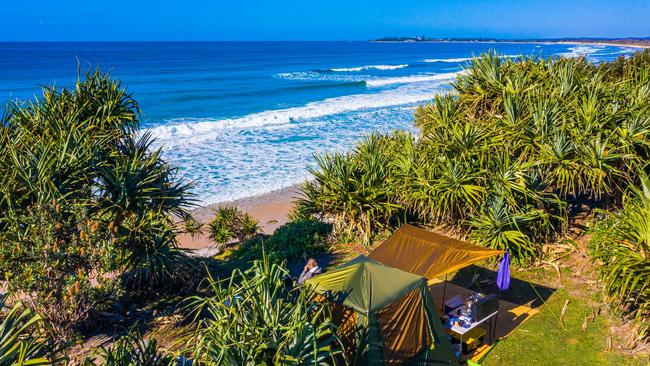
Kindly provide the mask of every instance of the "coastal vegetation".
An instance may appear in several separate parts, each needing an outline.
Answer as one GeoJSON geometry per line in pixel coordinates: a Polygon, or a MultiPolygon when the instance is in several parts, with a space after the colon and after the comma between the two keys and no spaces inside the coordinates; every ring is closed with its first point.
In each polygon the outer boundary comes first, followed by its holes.
{"type": "Polygon", "coordinates": [[[331,224],[316,220],[296,218],[292,221],[277,228],[271,236],[263,236],[259,235],[243,242],[239,246],[233,253],[233,257],[243,261],[252,261],[256,259],[261,259],[261,254],[267,252],[269,257],[273,262],[292,261],[303,259],[313,254],[326,252],[329,248],[330,241],[329,238],[332,228],[331,224]]]}
{"type": "Polygon", "coordinates": [[[8,105],[0,127],[0,191],[0,256],[0,268],[7,290],[17,298],[21,298],[52,325],[53,336],[60,341],[67,341],[78,331],[93,325],[85,323],[91,311],[111,304],[114,299],[128,291],[145,292],[165,286],[182,265],[185,257],[177,248],[174,217],[184,217],[191,202],[190,187],[160,156],[160,151],[151,148],[151,135],[139,133],[138,107],[136,102],[117,81],[97,70],[88,73],[71,89],[44,88],[42,96],[25,103],[15,102],[8,105]]]}
{"type": "MultiPolygon", "coordinates": [[[[11,307],[3,316],[3,320],[0,324],[0,364],[5,365],[44,365],[54,363],[61,360],[60,356],[57,353],[58,350],[50,335],[45,331],[47,325],[44,321],[41,316],[34,314],[32,310],[24,307],[22,303],[18,302],[11,307]]],[[[0,309],[5,309],[7,296],[3,296],[0,300],[0,309]]]]}
{"type": "Polygon", "coordinates": [[[283,265],[271,262],[265,254],[262,259],[258,260],[247,270],[234,269],[229,279],[218,281],[211,277],[207,278],[207,294],[190,298],[188,305],[195,316],[196,327],[188,342],[189,352],[199,365],[327,365],[336,364],[335,357],[341,353],[335,333],[336,328],[331,319],[328,306],[318,303],[309,291],[288,286],[286,280],[289,274],[283,265]]]}
{"type": "MultiPolygon", "coordinates": [[[[614,62],[595,65],[583,59],[522,57],[511,60],[490,52],[474,59],[453,83],[453,93],[436,97],[434,103],[419,107],[415,114],[418,137],[401,132],[384,135],[373,135],[364,139],[350,152],[317,156],[312,180],[304,184],[297,211],[305,215],[333,222],[336,231],[353,234],[368,245],[383,231],[404,220],[432,226],[442,225],[480,244],[509,252],[516,263],[533,263],[544,259],[545,251],[588,216],[598,222],[600,215],[591,215],[593,208],[624,209],[620,215],[630,216],[630,209],[623,208],[627,193],[645,174],[650,151],[650,52],[646,51],[614,62]]],[[[647,273],[650,264],[644,236],[627,234],[615,240],[596,238],[595,258],[605,263],[601,273],[609,294],[623,304],[638,322],[638,337],[647,339],[648,307],[647,273]],[[627,252],[636,252],[635,261],[619,267],[610,265],[627,252]]]]}
{"type": "MultiPolygon", "coordinates": [[[[312,365],[347,364],[330,308],[307,290],[291,286],[289,264],[346,242],[362,243],[369,250],[382,235],[407,222],[444,229],[482,245],[509,251],[522,276],[536,276],[525,268],[544,261],[570,233],[587,228],[590,266],[598,273],[608,302],[634,324],[630,345],[648,342],[650,318],[650,250],[649,246],[650,188],[647,163],[650,152],[650,51],[596,66],[583,59],[521,57],[516,60],[489,53],[474,59],[453,83],[453,92],[417,109],[415,119],[418,135],[400,131],[366,136],[350,152],[319,154],[289,223],[280,226],[272,235],[262,235],[256,220],[233,205],[218,207],[209,223],[198,223],[188,211],[192,206],[191,184],[185,182],[152,145],[152,136],[140,130],[138,104],[117,81],[95,69],[82,76],[72,89],[44,88],[42,96],[29,102],[9,104],[0,126],[0,240],[0,269],[8,295],[0,303],[4,311],[0,328],[0,364],[50,365],[65,362],[70,347],[101,322],[103,311],[131,313],[136,305],[116,306],[120,300],[167,303],[180,335],[169,346],[133,327],[111,344],[98,347],[83,357],[85,365],[273,365],[312,365]],[[199,264],[178,247],[177,236],[181,229],[195,236],[204,233],[218,246],[232,247],[223,260],[206,259],[199,264]],[[165,290],[190,287],[190,296],[165,290]]],[[[580,304],[554,331],[551,347],[562,348],[563,336],[579,337],[589,326],[603,333],[606,326],[586,304],[580,304]],[[582,322],[582,330],[565,328],[582,322]]],[[[557,320],[552,310],[526,324],[543,341],[547,325],[557,320]]],[[[569,300],[579,302],[583,299],[563,290],[545,306],[564,312],[569,300]]],[[[497,358],[514,362],[531,346],[526,341],[497,358]]],[[[603,340],[600,333],[585,336],[584,347],[602,347],[603,340]]],[[[620,359],[618,355],[584,357],[585,362],[620,359]]],[[[576,352],[556,358],[575,362],[576,352]]]]}
{"type": "Polygon", "coordinates": [[[214,210],[214,215],[208,224],[209,236],[213,243],[217,244],[222,249],[228,244],[235,241],[242,242],[254,236],[259,230],[257,221],[248,214],[233,206],[220,206],[214,210]]]}
{"type": "Polygon", "coordinates": [[[330,224],[305,220],[288,223],[268,239],[275,261],[257,253],[264,250],[256,220],[233,206],[220,207],[207,227],[193,219],[187,210],[192,207],[191,185],[177,175],[177,170],[164,161],[159,150],[152,147],[153,137],[139,129],[139,111],[137,103],[116,80],[96,69],[82,75],[72,89],[43,88],[43,95],[31,101],[9,103],[0,125],[0,151],[5,158],[0,161],[0,269],[8,295],[1,300],[0,307],[11,306],[2,316],[0,328],[0,363],[10,365],[47,365],[67,362],[66,353],[83,337],[117,316],[123,322],[140,299],[169,301],[194,331],[184,339],[187,344],[173,352],[159,347],[155,338],[147,339],[135,328],[110,345],[99,347],[82,361],[88,365],[176,365],[179,354],[191,356],[195,364],[282,364],[287,365],[326,364],[339,354],[328,307],[317,303],[309,293],[286,287],[287,270],[278,254],[297,259],[306,250],[322,248],[330,224]],[[194,262],[178,247],[177,236],[181,231],[196,234],[207,231],[216,244],[243,243],[240,257],[253,261],[245,268],[232,268],[229,276],[218,270],[219,278],[212,277],[213,266],[194,262]],[[173,290],[188,285],[196,295],[180,302],[173,290]],[[196,273],[206,280],[207,287],[195,288],[200,279],[188,278],[196,273]]]}
{"type": "Polygon", "coordinates": [[[622,207],[614,212],[600,211],[598,220],[592,231],[591,249],[594,257],[599,263],[600,275],[603,282],[606,294],[614,303],[621,306],[624,311],[623,315],[634,319],[636,326],[635,333],[640,338],[631,340],[635,342],[642,342],[644,337],[647,337],[650,329],[650,180],[645,175],[641,177],[641,188],[633,187],[624,198],[622,207]]]}

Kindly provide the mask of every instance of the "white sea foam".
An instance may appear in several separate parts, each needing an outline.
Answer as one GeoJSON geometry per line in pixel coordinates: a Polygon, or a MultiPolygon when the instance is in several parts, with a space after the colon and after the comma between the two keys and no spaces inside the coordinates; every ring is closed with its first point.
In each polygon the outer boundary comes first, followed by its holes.
{"type": "Polygon", "coordinates": [[[385,90],[377,93],[359,94],[331,98],[309,103],[304,106],[254,113],[239,118],[221,119],[177,119],[169,121],[163,125],[148,129],[157,139],[169,147],[209,140],[217,138],[227,129],[249,129],[288,125],[287,127],[299,120],[311,119],[358,110],[396,106],[428,100],[432,98],[432,90],[436,85],[453,78],[457,73],[443,74],[374,80],[372,86],[377,86],[393,84],[429,82],[421,86],[404,86],[389,90],[385,90]]]}
{"type": "MultiPolygon", "coordinates": [[[[472,57],[465,57],[463,58],[434,58],[421,60],[421,62],[430,63],[435,63],[439,62],[444,63],[459,63],[463,62],[470,61],[474,58],[472,57]]],[[[505,58],[516,58],[520,56],[518,55],[501,55],[498,57],[505,58]]]]}
{"type": "Polygon", "coordinates": [[[393,70],[405,68],[409,66],[408,64],[401,64],[397,65],[369,65],[350,68],[333,68],[329,71],[338,72],[354,72],[366,70],[393,70]]]}
{"type": "Polygon", "coordinates": [[[430,74],[415,75],[400,77],[382,78],[380,79],[366,80],[366,85],[370,87],[376,87],[389,85],[394,84],[418,83],[422,82],[443,81],[449,81],[455,78],[455,77],[462,72],[449,72],[451,73],[430,74]]]}
{"type": "Polygon", "coordinates": [[[560,53],[559,56],[570,57],[579,57],[583,56],[586,57],[603,49],[606,46],[583,45],[576,45],[568,48],[568,52],[560,53]]]}
{"type": "Polygon", "coordinates": [[[444,63],[458,63],[472,60],[472,57],[466,57],[462,58],[444,58],[430,59],[426,59],[422,60],[422,62],[429,63],[443,62],[444,63]]]}
{"type": "Polygon", "coordinates": [[[312,154],[328,151],[346,151],[353,146],[360,136],[374,131],[386,132],[396,129],[414,130],[412,119],[413,111],[407,105],[349,112],[293,123],[291,131],[271,128],[245,130],[233,129],[223,131],[223,135],[216,141],[195,142],[162,151],[166,159],[181,169],[181,174],[185,174],[195,182],[194,191],[203,204],[217,203],[269,192],[301,182],[310,177],[306,168],[312,164],[312,154]]]}
{"type": "Polygon", "coordinates": [[[353,146],[360,136],[374,131],[386,132],[396,129],[412,129],[412,108],[419,103],[432,99],[435,94],[448,91],[448,84],[442,80],[406,84],[372,93],[351,95],[326,99],[298,107],[254,113],[240,118],[224,119],[178,119],[166,122],[174,125],[163,125],[149,129],[157,138],[156,144],[162,147],[165,158],[173,164],[180,167],[180,173],[189,177],[195,184],[194,190],[202,204],[222,202],[265,193],[301,182],[309,177],[307,168],[312,162],[312,154],[327,151],[345,151],[353,146]]]}
{"type": "Polygon", "coordinates": [[[327,74],[321,73],[314,71],[300,71],[296,72],[284,72],[273,75],[278,78],[290,80],[307,81],[320,81],[343,82],[360,82],[364,81],[368,78],[372,78],[372,75],[346,74],[327,74]]]}

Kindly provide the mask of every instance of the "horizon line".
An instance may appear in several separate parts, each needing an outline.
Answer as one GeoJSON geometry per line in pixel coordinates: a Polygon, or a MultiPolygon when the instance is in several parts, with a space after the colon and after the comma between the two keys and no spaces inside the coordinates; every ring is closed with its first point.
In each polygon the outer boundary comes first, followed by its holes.
{"type": "MultiPolygon", "coordinates": [[[[384,36],[379,38],[369,39],[334,39],[328,40],[324,39],[286,40],[266,40],[262,39],[256,40],[234,40],[230,39],[198,40],[149,40],[145,39],[139,40],[122,40],[118,39],[112,40],[4,40],[0,39],[0,43],[77,43],[94,42],[98,43],[119,42],[130,43],[147,42],[156,43],[154,42],[167,43],[175,42],[180,43],[232,42],[364,42],[375,41],[384,38],[415,38],[420,36],[384,36]]],[[[650,41],[650,35],[646,36],[606,37],[588,36],[570,37],[534,38],[510,38],[488,37],[428,37],[433,42],[453,42],[482,41],[487,42],[491,41],[516,42],[537,42],[568,41],[611,40],[609,41],[624,40],[634,40],[641,41],[645,40],[650,41]]]]}

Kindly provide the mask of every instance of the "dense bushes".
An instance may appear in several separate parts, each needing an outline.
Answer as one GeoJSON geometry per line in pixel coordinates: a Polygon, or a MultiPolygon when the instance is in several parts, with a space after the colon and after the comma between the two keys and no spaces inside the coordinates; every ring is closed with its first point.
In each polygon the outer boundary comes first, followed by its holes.
{"type": "Polygon", "coordinates": [[[298,259],[305,255],[309,256],[328,249],[327,241],[328,237],[332,230],[332,225],[318,221],[306,219],[298,219],[278,227],[272,235],[268,237],[256,237],[242,243],[238,249],[234,253],[235,257],[245,260],[261,259],[264,252],[267,252],[272,261],[276,262],[286,260],[290,261],[298,259]]]}
{"type": "Polygon", "coordinates": [[[454,81],[454,94],[436,97],[435,103],[417,108],[414,121],[420,132],[419,136],[413,137],[400,133],[385,136],[373,135],[360,142],[351,153],[319,156],[312,180],[303,186],[304,199],[299,202],[299,213],[332,220],[338,229],[351,231],[365,240],[392,223],[405,218],[414,218],[426,224],[444,224],[469,234],[474,241],[491,247],[509,250],[515,261],[528,261],[538,257],[541,246],[566,230],[570,217],[581,204],[596,205],[616,205],[627,186],[637,178],[637,172],[650,157],[650,65],[647,61],[650,50],[643,55],[616,61],[616,65],[593,65],[583,59],[502,58],[492,52],[479,57],[454,81]]]}
{"type": "Polygon", "coordinates": [[[104,299],[113,295],[114,286],[102,277],[110,268],[111,254],[115,255],[108,230],[104,225],[90,219],[88,208],[75,204],[60,205],[54,201],[48,204],[36,204],[5,218],[4,242],[1,248],[4,276],[9,290],[16,293],[36,294],[36,298],[29,300],[36,311],[50,320],[59,334],[69,335],[70,326],[84,318],[94,302],[104,299]],[[98,291],[93,291],[93,280],[97,286],[98,291]]]}
{"type": "Polygon", "coordinates": [[[138,110],[137,104],[119,83],[98,71],[89,73],[71,89],[56,90],[44,87],[42,96],[29,102],[9,104],[0,124],[0,206],[0,269],[12,293],[23,297],[51,322],[59,338],[67,338],[86,317],[91,305],[113,298],[117,289],[147,290],[166,283],[182,255],[177,249],[172,215],[184,217],[189,200],[188,186],[151,146],[150,135],[139,133],[138,110]]]}
{"type": "Polygon", "coordinates": [[[592,231],[593,235],[590,244],[593,256],[600,262],[599,271],[607,294],[614,303],[622,306],[626,315],[634,319],[636,326],[637,341],[647,340],[650,335],[650,181],[643,176],[641,189],[633,189],[626,198],[621,210],[614,212],[601,212],[605,216],[598,219],[592,231]]]}
{"type": "Polygon", "coordinates": [[[318,167],[310,170],[314,180],[305,183],[302,189],[304,196],[299,202],[297,208],[298,214],[304,217],[313,217],[331,220],[337,232],[356,233],[363,235],[365,242],[369,241],[373,233],[380,229],[385,228],[389,221],[399,211],[399,206],[391,200],[392,187],[390,183],[389,162],[391,158],[391,148],[393,144],[391,140],[377,135],[372,135],[359,144],[351,153],[316,156],[316,163],[318,167]]]}

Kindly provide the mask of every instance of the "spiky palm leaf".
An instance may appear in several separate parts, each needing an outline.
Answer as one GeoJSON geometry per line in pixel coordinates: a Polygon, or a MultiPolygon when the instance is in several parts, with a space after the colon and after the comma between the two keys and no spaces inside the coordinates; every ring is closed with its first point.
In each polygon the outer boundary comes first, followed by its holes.
{"type": "MultiPolygon", "coordinates": [[[[41,316],[33,314],[33,312],[22,305],[22,303],[17,303],[4,314],[0,327],[0,365],[5,366],[39,366],[52,365],[64,359],[58,355],[54,343],[48,337],[43,328],[45,325],[41,316]]],[[[0,299],[0,308],[4,310],[7,296],[3,295],[0,299]]]]}

